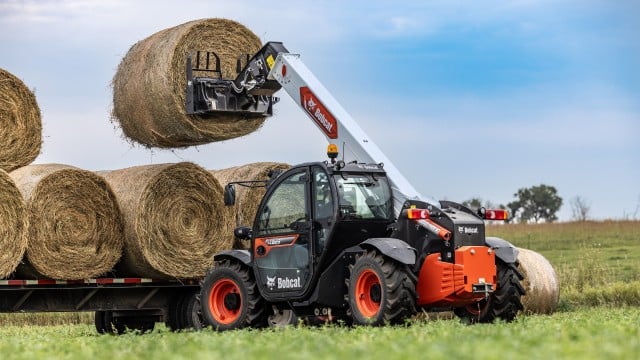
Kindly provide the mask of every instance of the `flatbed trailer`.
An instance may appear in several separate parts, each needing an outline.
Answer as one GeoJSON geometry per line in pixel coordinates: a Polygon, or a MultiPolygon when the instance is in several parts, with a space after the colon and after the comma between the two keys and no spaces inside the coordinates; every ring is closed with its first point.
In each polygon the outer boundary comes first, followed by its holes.
{"type": "Polygon", "coordinates": [[[101,278],[82,280],[63,280],[41,279],[36,280],[18,279],[0,280],[0,313],[57,312],[94,312],[96,329],[100,333],[122,333],[128,329],[144,332],[152,330],[157,322],[164,322],[173,330],[202,327],[198,297],[201,279],[157,280],[146,278],[101,278]]]}

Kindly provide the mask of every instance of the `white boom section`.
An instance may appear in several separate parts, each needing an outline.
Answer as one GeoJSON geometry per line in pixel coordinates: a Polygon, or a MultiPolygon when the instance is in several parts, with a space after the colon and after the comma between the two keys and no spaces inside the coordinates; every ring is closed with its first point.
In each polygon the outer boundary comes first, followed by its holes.
{"type": "Polygon", "coordinates": [[[303,63],[298,54],[280,53],[277,57],[271,68],[268,79],[277,81],[292,98],[307,114],[319,128],[330,143],[335,143],[343,153],[343,157],[348,154],[354,158],[350,159],[365,163],[383,163],[392,188],[395,215],[398,216],[405,201],[409,199],[424,201],[438,209],[440,203],[435,199],[423,196],[416,190],[332,95],[303,63]]]}

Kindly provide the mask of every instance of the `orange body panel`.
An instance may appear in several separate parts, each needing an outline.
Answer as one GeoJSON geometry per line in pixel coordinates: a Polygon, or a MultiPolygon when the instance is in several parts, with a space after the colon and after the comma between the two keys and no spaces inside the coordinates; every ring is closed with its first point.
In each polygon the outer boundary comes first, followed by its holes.
{"type": "Polygon", "coordinates": [[[428,255],[421,267],[417,284],[418,306],[461,306],[476,302],[484,298],[485,294],[481,293],[473,293],[473,284],[487,283],[493,285],[493,289],[496,290],[496,274],[495,255],[491,248],[483,246],[464,246],[455,251],[455,263],[441,262],[439,253],[428,255]]]}

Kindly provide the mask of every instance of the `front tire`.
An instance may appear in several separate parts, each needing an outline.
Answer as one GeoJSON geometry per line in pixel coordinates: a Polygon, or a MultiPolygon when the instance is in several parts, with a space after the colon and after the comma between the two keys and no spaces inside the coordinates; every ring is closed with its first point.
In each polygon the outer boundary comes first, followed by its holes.
{"type": "Polygon", "coordinates": [[[216,262],[215,266],[206,276],[201,289],[202,314],[205,324],[212,326],[214,330],[222,331],[236,329],[251,326],[263,326],[265,315],[264,302],[258,291],[255,279],[249,268],[236,262],[227,260],[216,262]]]}
{"type": "Polygon", "coordinates": [[[416,277],[406,265],[386,257],[374,250],[365,252],[357,258],[351,269],[351,273],[348,283],[349,290],[348,295],[351,312],[354,324],[379,326],[387,323],[392,324],[401,323],[416,313],[415,305],[416,293],[415,289],[416,277]]]}
{"type": "Polygon", "coordinates": [[[497,268],[498,281],[497,288],[488,298],[477,303],[471,304],[464,307],[454,309],[454,313],[464,321],[471,323],[489,323],[498,318],[504,321],[509,322],[513,321],[518,313],[524,309],[520,298],[526,293],[520,282],[524,277],[517,268],[517,263],[510,264],[497,260],[496,264],[497,268]]]}

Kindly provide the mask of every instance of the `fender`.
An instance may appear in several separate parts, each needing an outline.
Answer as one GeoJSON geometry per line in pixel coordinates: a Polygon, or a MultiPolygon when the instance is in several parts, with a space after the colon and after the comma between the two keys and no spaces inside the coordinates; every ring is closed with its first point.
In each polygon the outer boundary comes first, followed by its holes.
{"type": "Polygon", "coordinates": [[[399,239],[393,238],[370,238],[360,244],[360,247],[365,248],[374,248],[383,254],[406,265],[414,265],[416,261],[416,249],[410,246],[405,242],[399,239]]]}
{"type": "Polygon", "coordinates": [[[497,257],[506,263],[511,264],[516,263],[519,250],[514,245],[503,239],[495,237],[486,237],[485,242],[488,246],[494,249],[496,257],[497,257]]]}
{"type": "Polygon", "coordinates": [[[248,250],[225,250],[214,255],[214,261],[217,261],[225,259],[234,260],[238,261],[248,266],[251,266],[251,256],[248,250]]]}

